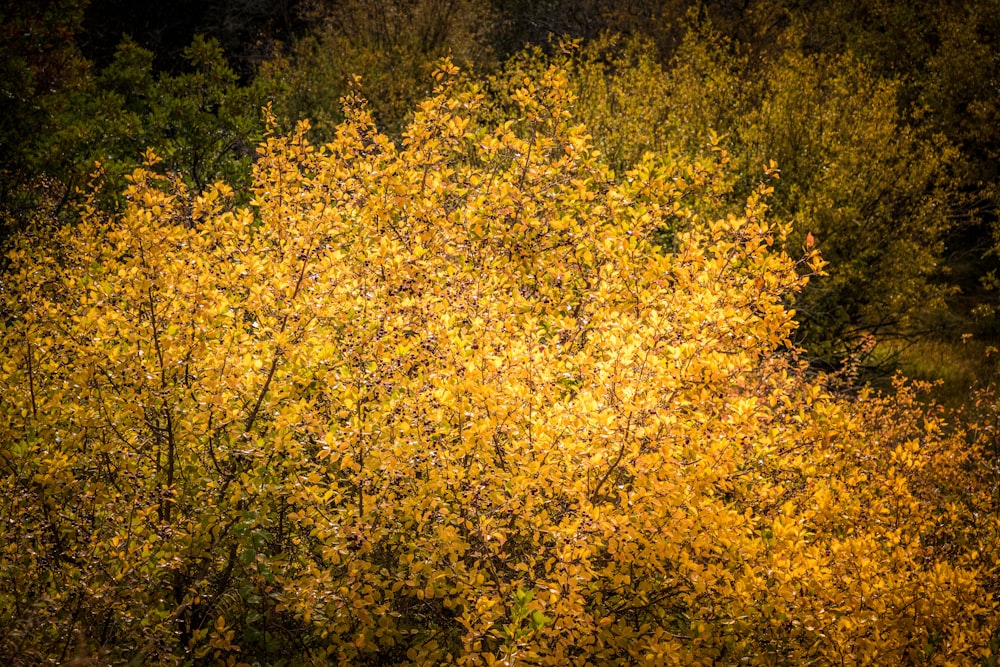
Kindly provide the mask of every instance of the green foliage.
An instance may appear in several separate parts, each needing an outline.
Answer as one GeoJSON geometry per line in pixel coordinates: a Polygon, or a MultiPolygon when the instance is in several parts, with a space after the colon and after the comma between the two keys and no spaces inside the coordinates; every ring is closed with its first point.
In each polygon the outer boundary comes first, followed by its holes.
{"type": "MultiPolygon", "coordinates": [[[[870,0],[839,0],[796,8],[791,14],[793,30],[801,36],[805,51],[827,58],[849,53],[876,75],[895,81],[898,113],[926,139],[933,134],[944,136],[957,151],[949,156],[947,176],[951,188],[961,196],[952,198],[952,216],[958,227],[945,248],[945,264],[953,273],[946,280],[960,288],[963,297],[949,299],[955,328],[950,337],[955,342],[961,333],[972,332],[995,344],[997,319],[990,313],[996,300],[979,285],[995,267],[995,261],[984,255],[996,244],[989,227],[998,219],[997,169],[1000,146],[996,85],[1000,72],[1000,5],[994,0],[949,0],[945,2],[888,3],[870,0]]],[[[958,360],[959,365],[975,360],[958,360]]]]}
{"type": "Polygon", "coordinates": [[[923,76],[914,76],[918,97],[918,110],[937,131],[944,133],[954,142],[962,147],[972,172],[964,178],[969,185],[985,188],[987,194],[996,197],[996,180],[1000,173],[997,166],[1000,159],[1000,105],[996,89],[997,80],[1000,75],[1000,4],[995,0],[978,2],[958,3],[959,7],[939,10],[937,25],[937,50],[926,60],[927,66],[923,76]]]}
{"type": "MultiPolygon", "coordinates": [[[[190,70],[176,75],[155,73],[154,54],[127,40],[120,45],[113,62],[99,73],[83,72],[77,80],[42,97],[39,122],[44,129],[29,130],[20,142],[25,156],[19,165],[11,165],[4,225],[9,229],[39,230],[54,218],[63,221],[72,218],[74,208],[96,171],[100,205],[114,210],[122,204],[118,200],[128,174],[140,163],[147,148],[154,147],[162,157],[160,168],[178,174],[196,191],[221,178],[243,191],[248,187],[254,148],[265,132],[262,108],[268,96],[264,80],[246,86],[239,82],[216,43],[197,38],[185,52],[190,70]]],[[[22,126],[11,131],[27,131],[22,126]]]]}
{"type": "Polygon", "coordinates": [[[942,321],[947,287],[939,281],[945,237],[954,222],[956,194],[950,180],[955,151],[939,137],[927,139],[905,123],[896,107],[899,85],[873,76],[864,66],[848,57],[798,56],[790,53],[768,75],[765,97],[741,138],[750,151],[748,163],[773,159],[781,166],[783,178],[775,190],[775,213],[793,220],[797,231],[790,239],[798,247],[810,231],[829,264],[829,279],[814,285],[797,305],[804,323],[805,345],[822,359],[832,362],[860,349],[866,336],[889,337],[926,331],[942,321]]]}
{"type": "Polygon", "coordinates": [[[274,82],[280,93],[275,101],[278,116],[294,121],[309,118],[314,140],[321,144],[333,139],[338,124],[343,120],[341,98],[351,94],[361,94],[369,100],[371,111],[382,129],[395,139],[400,136],[416,103],[431,92],[430,75],[441,58],[447,56],[459,63],[489,68],[491,60],[488,37],[494,14],[487,2],[479,0],[393,0],[386,2],[352,0],[318,12],[311,20],[317,26],[312,32],[296,42],[286,57],[276,59],[265,68],[264,76],[274,82]]]}
{"type": "Polygon", "coordinates": [[[85,3],[78,0],[46,0],[29,3],[5,3],[0,12],[0,243],[12,229],[19,227],[18,221],[30,217],[41,199],[56,206],[66,192],[50,179],[43,166],[47,166],[40,152],[39,143],[60,126],[59,107],[66,94],[85,84],[88,67],[73,39],[82,21],[85,3]]]}
{"type": "Polygon", "coordinates": [[[195,192],[222,178],[242,190],[248,186],[254,147],[265,132],[262,107],[268,96],[263,84],[241,85],[216,43],[197,38],[185,52],[190,71],[174,75],[154,73],[152,53],[127,40],[118,47],[113,63],[93,78],[89,86],[67,99],[60,128],[47,139],[46,147],[54,164],[57,155],[67,152],[76,157],[54,174],[69,185],[81,185],[96,162],[101,166],[105,191],[109,197],[123,189],[125,176],[135,168],[147,148],[153,147],[162,158],[161,169],[179,174],[195,192]]]}

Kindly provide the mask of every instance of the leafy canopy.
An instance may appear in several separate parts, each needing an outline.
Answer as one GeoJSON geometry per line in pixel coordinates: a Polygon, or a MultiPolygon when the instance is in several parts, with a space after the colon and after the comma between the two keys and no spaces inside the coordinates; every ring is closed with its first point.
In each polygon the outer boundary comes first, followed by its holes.
{"type": "MultiPolygon", "coordinates": [[[[331,143],[315,148],[299,132],[269,138],[259,147],[250,206],[238,207],[223,184],[193,196],[179,177],[158,175],[155,155],[132,176],[121,215],[104,215],[94,206],[46,243],[19,243],[0,285],[4,321],[0,336],[0,505],[6,537],[0,548],[0,653],[20,665],[87,655],[113,662],[176,664],[198,660],[357,664],[680,664],[910,661],[967,664],[985,654],[996,620],[997,515],[973,465],[976,448],[910,399],[841,401],[804,373],[789,342],[796,326],[786,301],[823,265],[814,251],[796,262],[780,249],[787,228],[768,223],[765,185],[753,192],[738,215],[710,218],[685,202],[698,171],[647,157],[615,179],[572,116],[566,78],[554,67],[512,90],[513,116],[499,124],[484,123],[479,89],[457,87],[446,64],[436,94],[419,105],[399,147],[377,132],[364,105],[353,99],[331,143]],[[665,226],[672,230],[670,248],[653,241],[665,226]]],[[[714,197],[709,180],[694,198],[714,197]]]]}

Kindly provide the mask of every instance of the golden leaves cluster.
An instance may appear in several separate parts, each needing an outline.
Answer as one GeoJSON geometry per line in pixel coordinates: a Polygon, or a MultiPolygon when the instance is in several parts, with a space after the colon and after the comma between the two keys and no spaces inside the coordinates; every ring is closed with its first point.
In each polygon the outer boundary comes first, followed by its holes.
{"type": "Polygon", "coordinates": [[[377,132],[363,102],[347,99],[347,119],[325,147],[310,146],[303,126],[289,137],[271,136],[259,149],[252,206],[234,209],[224,185],[193,198],[176,180],[155,174],[155,157],[133,176],[125,214],[108,220],[93,209],[47,244],[20,243],[4,276],[0,424],[7,545],[0,554],[0,648],[57,657],[69,630],[87,651],[114,650],[118,658],[169,663],[195,658],[285,654],[294,660],[346,664],[674,664],[944,661],[969,664],[983,654],[995,619],[995,558],[985,567],[977,555],[996,552],[996,518],[975,526],[969,518],[986,506],[960,438],[911,401],[838,399],[799,365],[790,339],[796,324],[786,302],[823,264],[814,250],[797,262],[779,250],[787,228],[767,222],[767,187],[761,186],[736,217],[704,218],[685,203],[699,170],[649,157],[616,179],[569,112],[573,101],[558,70],[524,82],[511,94],[516,116],[498,125],[483,122],[481,90],[457,85],[445,68],[435,95],[420,104],[399,147],[377,132]]]}

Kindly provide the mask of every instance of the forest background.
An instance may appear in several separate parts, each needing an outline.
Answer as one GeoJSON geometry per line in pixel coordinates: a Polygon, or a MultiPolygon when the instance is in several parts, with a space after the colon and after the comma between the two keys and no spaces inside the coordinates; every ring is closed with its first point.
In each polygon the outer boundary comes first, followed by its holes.
{"type": "MultiPolygon", "coordinates": [[[[0,238],[4,246],[5,391],[3,428],[8,544],[0,576],[45,602],[3,596],[0,618],[10,637],[0,650],[17,659],[221,660],[237,664],[241,653],[296,663],[329,654],[347,662],[432,664],[456,656],[533,664],[578,649],[581,662],[619,660],[636,635],[651,661],[796,660],[849,646],[855,660],[996,661],[997,536],[996,399],[1000,230],[1000,1],[896,2],[869,0],[758,2],[407,0],[228,0],[145,4],[108,0],[4,1],[0,22],[0,238]],[[598,506],[625,502],[602,494],[605,483],[640,488],[649,443],[642,439],[633,457],[596,454],[586,478],[584,500],[557,500],[602,550],[573,560],[542,523],[510,526],[512,550],[529,564],[496,574],[495,609],[473,603],[489,583],[483,558],[443,590],[436,564],[421,572],[400,534],[441,528],[445,510],[377,535],[378,520],[360,506],[351,539],[339,534],[320,506],[346,506],[372,484],[365,453],[328,459],[315,433],[281,456],[298,461],[273,478],[232,444],[229,463],[194,457],[185,483],[174,478],[171,411],[161,405],[135,423],[169,464],[110,464],[83,445],[60,452],[41,442],[79,426],[77,416],[39,417],[32,335],[53,358],[49,387],[67,381],[56,367],[80,364],[83,332],[103,330],[87,301],[51,297],[47,279],[100,286],[129,255],[106,254],[100,244],[128,244],[107,221],[160,218],[223,220],[221,211],[257,210],[264,239],[285,204],[271,201],[266,178],[293,172],[309,183],[399,154],[423,177],[456,178],[427,156],[452,149],[447,162],[474,170],[522,153],[520,140],[552,160],[580,172],[580,229],[600,241],[594,197],[646,202],[661,215],[643,251],[692,262],[674,276],[734,272],[731,289],[756,290],[758,302],[710,301],[768,345],[706,380],[707,386],[758,387],[760,401],[802,403],[782,429],[789,443],[809,442],[809,452],[761,472],[745,450],[722,481],[692,469],[682,485],[711,506],[684,530],[711,532],[734,552],[629,556],[678,566],[682,583],[639,593],[651,618],[613,596],[631,581],[610,565],[598,506]],[[862,541],[890,596],[887,626],[859,631],[867,607],[843,612],[820,640],[796,634],[827,622],[796,609],[769,579],[716,576],[724,599],[703,603],[705,572],[779,551],[784,538],[802,561],[827,603],[854,590],[850,576],[835,585],[796,535],[783,533],[781,516],[809,506],[810,538],[844,539],[843,526],[820,522],[830,492],[805,481],[823,469],[849,493],[872,474],[870,507],[895,507],[891,531],[862,541]],[[102,494],[114,487],[121,501],[129,474],[149,485],[137,514],[152,527],[125,541],[167,544],[183,523],[189,542],[142,554],[150,566],[109,574],[123,537],[94,527],[102,494]],[[441,607],[365,596],[360,621],[339,619],[325,604],[324,576],[361,542],[374,589],[414,588],[441,607]],[[923,609],[900,631],[904,610],[921,608],[903,593],[927,586],[931,571],[941,592],[934,604],[963,611],[968,636],[923,609]],[[556,595],[523,583],[571,560],[596,584],[556,595]],[[497,129],[493,149],[440,147],[455,125],[497,129]],[[832,463],[811,448],[830,445],[831,433],[860,438],[832,463]],[[767,599],[770,630],[751,630],[749,598],[767,599]],[[746,265],[714,265],[732,232],[746,265]],[[236,487],[211,520],[192,508],[236,487]],[[851,459],[868,440],[886,444],[885,458],[851,459]],[[310,156],[325,145],[355,158],[335,165],[310,156]],[[750,470],[769,482],[751,492],[732,481],[750,470]],[[74,324],[63,329],[35,311],[42,302],[74,324]],[[578,642],[605,626],[610,634],[589,654],[578,642]],[[57,489],[80,483],[92,492],[71,503],[57,489]],[[665,590],[685,598],[682,611],[660,608],[665,590]],[[735,507],[754,525],[727,535],[735,507]],[[151,616],[136,612],[159,595],[173,599],[151,616]],[[566,625],[577,602],[594,627],[566,625]],[[366,615],[395,614],[399,624],[365,626],[366,615]],[[755,225],[766,216],[775,228],[730,229],[734,217],[755,225]],[[317,485],[307,493],[285,488],[299,474],[317,485]],[[559,120],[563,114],[586,129],[584,139],[559,120]],[[669,636],[646,638],[652,617],[669,636]],[[302,541],[284,522],[313,527],[302,541]],[[132,579],[148,597],[123,594],[132,579]],[[706,247],[702,259],[689,259],[689,245],[706,247]],[[109,600],[88,617],[87,600],[109,600]],[[91,250],[69,239],[90,233],[91,250]],[[317,613],[327,625],[310,635],[317,613]],[[147,644],[127,634],[150,631],[147,644]]],[[[263,426],[279,356],[245,361],[267,378],[257,400],[243,400],[243,437],[292,427],[277,407],[263,426]]],[[[423,263],[411,243],[433,243],[414,213],[395,252],[423,263]]],[[[495,168],[512,191],[549,183],[544,175],[495,168]]],[[[469,501],[429,482],[413,496],[469,508],[469,501]]],[[[117,398],[168,402],[164,373],[159,390],[136,385],[117,398]]],[[[274,340],[300,315],[269,302],[274,340]]],[[[703,422],[725,396],[702,392],[689,398],[703,422]]],[[[198,245],[154,224],[135,237],[198,245]]],[[[315,377],[284,378],[314,408],[315,377]]],[[[560,274],[553,284],[590,292],[590,278],[560,274]]],[[[663,287],[636,268],[643,304],[663,287]]],[[[504,249],[512,257],[550,238],[541,232],[504,249]]],[[[587,383],[577,377],[552,400],[577,400],[587,383]]],[[[150,292],[148,311],[135,311],[155,334],[158,309],[150,292]]],[[[852,504],[840,516],[863,522],[878,513],[852,504]]],[[[718,433],[694,429],[684,442],[709,443],[718,433]]],[[[743,437],[779,438],[755,421],[743,437]]],[[[452,276],[452,269],[433,265],[423,276],[452,276]]],[[[405,358],[412,346],[402,339],[392,353],[405,358]]],[[[603,250],[587,246],[581,268],[603,250]]],[[[203,227],[239,236],[220,221],[203,227]]],[[[775,443],[783,458],[799,446],[775,443]]],[[[462,204],[440,202],[442,217],[462,204]]],[[[387,408],[384,424],[402,418],[387,408]]]]}

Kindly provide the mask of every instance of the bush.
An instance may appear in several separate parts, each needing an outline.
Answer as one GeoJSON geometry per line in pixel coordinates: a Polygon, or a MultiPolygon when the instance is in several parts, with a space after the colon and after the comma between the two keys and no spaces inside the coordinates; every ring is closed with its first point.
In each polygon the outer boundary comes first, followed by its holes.
{"type": "Polygon", "coordinates": [[[0,652],[11,665],[91,656],[112,662],[175,664],[197,660],[359,664],[680,664],[922,661],[972,665],[997,625],[995,589],[997,516],[973,466],[976,449],[913,401],[841,400],[805,373],[788,341],[796,326],[785,302],[822,264],[814,251],[796,262],[779,249],[787,229],[766,222],[763,185],[736,217],[685,220],[683,168],[645,158],[621,179],[613,179],[570,114],[565,78],[554,68],[512,93],[518,116],[494,127],[475,124],[479,91],[456,87],[446,64],[436,94],[420,104],[399,148],[376,130],[363,104],[352,102],[333,142],[317,150],[299,132],[261,145],[250,207],[236,207],[221,184],[193,198],[176,177],[157,175],[155,160],[133,174],[124,213],[108,218],[93,210],[46,243],[19,243],[4,277],[0,421],[4,532],[0,561],[0,652]],[[655,229],[676,224],[675,248],[667,253],[650,240],[655,229]]]}

